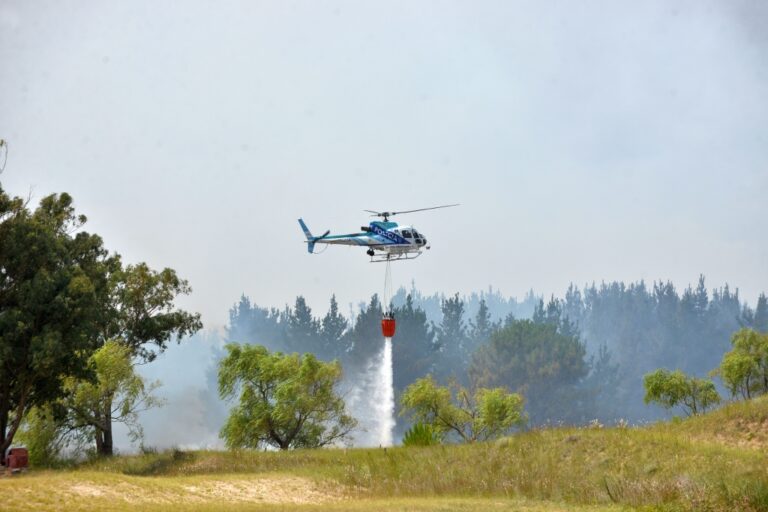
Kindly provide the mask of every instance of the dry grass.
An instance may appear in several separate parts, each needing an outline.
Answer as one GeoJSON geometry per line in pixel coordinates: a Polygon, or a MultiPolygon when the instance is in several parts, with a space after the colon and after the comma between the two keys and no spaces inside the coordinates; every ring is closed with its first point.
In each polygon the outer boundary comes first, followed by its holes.
{"type": "Polygon", "coordinates": [[[708,414],[682,421],[668,423],[655,426],[657,430],[666,431],[679,436],[688,436],[693,440],[701,442],[712,442],[728,446],[758,450],[768,450],[768,395],[751,400],[728,403],[719,409],[708,414]]]}
{"type": "Polygon", "coordinates": [[[320,505],[344,499],[337,484],[330,482],[326,485],[311,479],[287,475],[274,474],[255,476],[230,475],[175,477],[139,477],[119,474],[87,471],[31,472],[25,475],[0,481],[3,498],[2,510],[54,510],[62,507],[68,510],[144,510],[155,506],[163,508],[173,507],[182,509],[215,505],[236,507],[243,504],[276,506],[285,505],[320,505]]]}
{"type": "Polygon", "coordinates": [[[2,511],[45,511],[62,510],[79,512],[92,511],[119,512],[140,510],[145,511],[175,510],[192,511],[269,511],[302,510],[357,511],[365,512],[382,511],[506,511],[547,512],[571,510],[587,512],[615,512],[623,509],[615,506],[575,506],[571,504],[493,497],[420,497],[383,499],[346,496],[340,492],[341,486],[332,482],[320,484],[309,479],[271,474],[247,477],[240,475],[228,475],[180,477],[176,476],[139,477],[110,473],[87,472],[38,472],[0,481],[3,498],[2,511]]]}
{"type": "Polygon", "coordinates": [[[768,510],[768,457],[763,439],[768,411],[768,399],[732,405],[704,417],[641,428],[584,429],[566,428],[528,432],[490,443],[419,448],[302,450],[288,453],[243,451],[239,452],[169,452],[96,461],[73,470],[30,473],[19,478],[0,480],[0,490],[6,507],[37,510],[112,510],[168,508],[191,510],[286,510],[290,509],[367,510],[621,510],[625,508],[649,510],[734,510],[753,511],[768,510]]]}

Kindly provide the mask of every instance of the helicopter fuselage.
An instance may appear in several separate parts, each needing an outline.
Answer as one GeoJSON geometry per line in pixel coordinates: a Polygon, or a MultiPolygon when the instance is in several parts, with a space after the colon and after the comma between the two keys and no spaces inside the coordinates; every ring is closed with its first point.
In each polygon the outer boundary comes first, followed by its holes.
{"type": "Polygon", "coordinates": [[[361,227],[361,232],[338,235],[330,235],[328,231],[323,236],[315,237],[310,233],[302,219],[298,219],[307,238],[308,252],[313,253],[316,244],[342,245],[367,247],[367,254],[375,261],[382,261],[394,259],[412,259],[421,254],[423,248],[430,249],[426,237],[412,226],[401,226],[394,222],[386,221],[371,221],[368,226],[361,227]]]}

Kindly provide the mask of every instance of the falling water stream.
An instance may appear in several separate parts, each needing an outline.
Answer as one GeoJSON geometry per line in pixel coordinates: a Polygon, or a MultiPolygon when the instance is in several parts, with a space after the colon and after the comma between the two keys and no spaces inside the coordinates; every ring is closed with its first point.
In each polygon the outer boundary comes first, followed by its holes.
{"type": "Polygon", "coordinates": [[[392,338],[385,338],[377,374],[374,391],[372,399],[372,405],[375,411],[376,433],[374,437],[380,446],[386,447],[392,445],[392,441],[393,429],[395,425],[394,412],[394,400],[392,354],[392,338]]]}

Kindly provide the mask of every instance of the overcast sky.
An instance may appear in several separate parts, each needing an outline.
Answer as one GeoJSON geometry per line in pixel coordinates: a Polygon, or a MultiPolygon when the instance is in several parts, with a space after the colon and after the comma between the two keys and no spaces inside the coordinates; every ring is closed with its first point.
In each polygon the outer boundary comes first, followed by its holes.
{"type": "Polygon", "coordinates": [[[418,260],[393,265],[395,286],[415,283],[425,291],[468,292],[492,285],[506,294],[520,296],[528,290],[561,295],[568,284],[607,280],[670,279],[681,289],[705,273],[711,286],[731,283],[751,304],[768,283],[768,3],[760,1],[713,1],[288,2],[52,1],[0,0],[0,135],[11,147],[2,187],[17,195],[69,192],[95,232],[128,261],[175,268],[195,289],[182,305],[201,312],[208,327],[225,325],[228,309],[243,292],[259,304],[280,306],[302,293],[322,313],[333,291],[345,307],[382,290],[384,266],[369,264],[362,248],[333,247],[319,256],[308,256],[296,218],[303,216],[313,232],[353,232],[369,220],[363,209],[411,209],[459,201],[461,207],[393,219],[414,225],[428,237],[433,249],[418,260]]]}

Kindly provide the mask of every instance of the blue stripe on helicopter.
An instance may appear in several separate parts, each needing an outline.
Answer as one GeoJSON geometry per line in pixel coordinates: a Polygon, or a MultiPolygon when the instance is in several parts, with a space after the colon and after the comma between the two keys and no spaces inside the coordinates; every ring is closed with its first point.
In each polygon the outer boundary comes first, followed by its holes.
{"type": "Polygon", "coordinates": [[[406,239],[402,237],[391,231],[384,230],[373,222],[370,226],[371,231],[377,235],[381,238],[385,239],[385,242],[389,244],[411,244],[406,239]]]}

